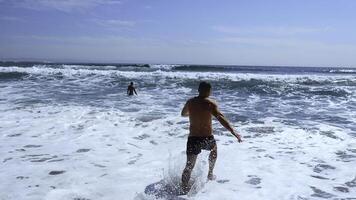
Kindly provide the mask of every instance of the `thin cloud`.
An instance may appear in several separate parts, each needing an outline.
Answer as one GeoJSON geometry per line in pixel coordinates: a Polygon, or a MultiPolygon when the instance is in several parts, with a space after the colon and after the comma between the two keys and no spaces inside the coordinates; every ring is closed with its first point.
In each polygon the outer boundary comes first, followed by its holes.
{"type": "Polygon", "coordinates": [[[34,41],[39,42],[37,41],[45,42],[49,44],[54,44],[56,43],[70,45],[77,45],[82,46],[91,45],[95,46],[100,45],[104,45],[104,46],[108,45],[110,46],[114,44],[118,45],[127,44],[141,44],[146,43],[153,44],[157,42],[156,40],[147,38],[136,38],[119,36],[113,35],[104,37],[94,36],[84,36],[70,37],[58,36],[36,35],[28,35],[24,36],[13,36],[11,37],[12,39],[29,41],[34,41]]]}
{"type": "Polygon", "coordinates": [[[11,3],[16,6],[21,7],[28,9],[39,10],[45,10],[52,9],[60,11],[68,12],[76,10],[85,10],[93,8],[97,6],[104,5],[110,5],[119,4],[122,2],[118,0],[18,0],[11,3]]]}
{"type": "Polygon", "coordinates": [[[311,34],[315,33],[326,32],[330,30],[330,28],[328,27],[317,28],[313,27],[286,27],[282,26],[272,27],[251,27],[247,28],[243,27],[223,26],[213,26],[212,29],[216,31],[221,33],[232,34],[254,34],[275,35],[280,36],[284,35],[288,36],[289,35],[294,35],[311,34]]]}
{"type": "Polygon", "coordinates": [[[92,20],[96,23],[102,26],[104,26],[108,28],[120,29],[123,28],[131,28],[135,26],[136,24],[136,22],[134,21],[121,20],[115,19],[109,19],[107,20],[92,20]]]}
{"type": "MultiPolygon", "coordinates": [[[[26,21],[24,19],[16,17],[8,16],[2,16],[1,18],[0,16],[0,20],[4,21],[8,21],[15,22],[26,21]]],[[[0,1],[1,3],[1,0],[0,1]]]]}
{"type": "Polygon", "coordinates": [[[261,46],[294,46],[301,45],[299,44],[306,42],[304,41],[298,40],[294,40],[277,38],[273,38],[255,37],[228,37],[224,38],[218,39],[218,43],[219,42],[234,44],[248,45],[261,46]]]}

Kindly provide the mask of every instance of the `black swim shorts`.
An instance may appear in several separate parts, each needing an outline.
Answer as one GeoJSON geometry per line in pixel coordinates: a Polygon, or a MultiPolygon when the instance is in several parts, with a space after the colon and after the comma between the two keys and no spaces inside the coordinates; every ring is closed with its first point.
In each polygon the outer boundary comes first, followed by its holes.
{"type": "Polygon", "coordinates": [[[205,137],[201,137],[192,136],[188,137],[187,145],[187,149],[186,151],[187,155],[192,155],[190,154],[198,155],[200,152],[201,154],[201,149],[207,150],[211,150],[215,147],[216,143],[216,142],[213,136],[205,137]]]}

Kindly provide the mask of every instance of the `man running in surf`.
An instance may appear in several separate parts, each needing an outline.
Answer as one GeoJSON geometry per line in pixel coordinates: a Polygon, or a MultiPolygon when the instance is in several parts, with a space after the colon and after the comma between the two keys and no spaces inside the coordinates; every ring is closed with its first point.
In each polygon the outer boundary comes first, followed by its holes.
{"type": "Polygon", "coordinates": [[[216,142],[212,133],[212,115],[228,130],[236,137],[239,143],[242,142],[241,136],[236,132],[234,130],[222,113],[220,112],[216,103],[209,98],[211,91],[211,85],[206,82],[201,82],[198,90],[200,94],[196,97],[189,99],[184,106],[181,113],[182,116],[189,116],[190,126],[190,130],[187,143],[187,150],[186,148],[187,160],[186,165],[182,175],[182,185],[181,185],[183,193],[189,192],[188,183],[198,155],[202,149],[210,151],[209,160],[209,165],[208,180],[214,180],[215,176],[213,173],[214,166],[217,158],[217,147],[216,142]]]}

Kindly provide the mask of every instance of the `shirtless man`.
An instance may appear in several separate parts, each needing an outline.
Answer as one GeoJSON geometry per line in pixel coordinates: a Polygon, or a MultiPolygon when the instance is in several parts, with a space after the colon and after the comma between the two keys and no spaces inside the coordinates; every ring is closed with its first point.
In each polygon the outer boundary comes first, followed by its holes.
{"type": "Polygon", "coordinates": [[[130,82],[130,86],[129,84],[127,91],[127,95],[130,95],[128,96],[134,95],[134,92],[137,96],[137,93],[133,85],[133,82],[130,82]]]}
{"type": "Polygon", "coordinates": [[[190,132],[188,137],[186,153],[187,155],[187,160],[185,168],[182,175],[182,189],[183,193],[189,192],[188,183],[198,155],[201,151],[201,149],[208,150],[210,151],[209,160],[209,165],[208,180],[212,180],[216,178],[213,173],[214,166],[217,158],[217,149],[216,142],[212,133],[212,115],[228,130],[236,137],[239,143],[242,142],[241,137],[232,127],[224,116],[219,110],[216,103],[207,97],[209,97],[211,92],[211,85],[206,82],[201,82],[198,90],[200,94],[196,97],[192,98],[187,101],[181,113],[182,116],[189,116],[190,126],[190,132]]]}

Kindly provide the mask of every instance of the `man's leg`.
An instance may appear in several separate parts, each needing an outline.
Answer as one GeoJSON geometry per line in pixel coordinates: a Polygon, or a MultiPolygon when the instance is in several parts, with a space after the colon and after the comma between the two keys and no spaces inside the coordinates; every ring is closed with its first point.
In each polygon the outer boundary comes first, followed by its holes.
{"type": "Polygon", "coordinates": [[[197,155],[192,154],[188,154],[190,155],[187,155],[187,162],[184,170],[182,176],[182,189],[184,193],[187,193],[189,191],[188,184],[189,180],[191,176],[192,171],[195,165],[197,157],[197,155]]]}
{"type": "Polygon", "coordinates": [[[213,173],[213,171],[217,157],[217,145],[215,145],[213,149],[211,151],[209,157],[209,165],[208,180],[212,180],[216,178],[215,177],[213,173]]]}

